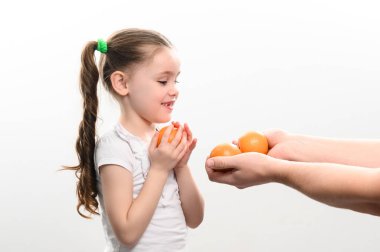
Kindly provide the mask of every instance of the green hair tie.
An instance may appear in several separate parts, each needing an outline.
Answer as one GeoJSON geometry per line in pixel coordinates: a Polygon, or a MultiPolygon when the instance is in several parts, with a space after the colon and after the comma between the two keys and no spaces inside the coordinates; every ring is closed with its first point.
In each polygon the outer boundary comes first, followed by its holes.
{"type": "Polygon", "coordinates": [[[97,50],[102,53],[107,53],[108,49],[107,42],[102,39],[98,39],[98,41],[96,42],[98,42],[96,50],[97,50]]]}

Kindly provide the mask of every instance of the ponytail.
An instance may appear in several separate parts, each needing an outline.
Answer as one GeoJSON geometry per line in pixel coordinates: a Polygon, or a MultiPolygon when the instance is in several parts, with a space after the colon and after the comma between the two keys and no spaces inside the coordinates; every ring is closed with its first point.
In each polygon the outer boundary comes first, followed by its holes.
{"type": "Polygon", "coordinates": [[[96,198],[98,194],[96,179],[96,174],[94,160],[94,155],[96,136],[96,123],[98,107],[97,89],[97,85],[99,78],[99,72],[96,65],[94,52],[96,51],[97,42],[89,42],[85,47],[82,53],[81,61],[80,82],[80,89],[83,99],[83,118],[79,126],[79,135],[76,142],[76,150],[79,161],[79,165],[72,167],[65,167],[66,170],[74,170],[75,174],[78,179],[76,192],[78,198],[77,211],[83,218],[91,218],[81,212],[81,207],[83,206],[85,210],[91,214],[98,214],[98,202],[96,198]]]}
{"type": "Polygon", "coordinates": [[[80,165],[69,167],[65,165],[64,170],[73,170],[78,180],[76,193],[78,198],[77,210],[80,215],[85,218],[91,218],[82,213],[82,208],[90,214],[98,214],[98,208],[99,204],[97,200],[98,192],[94,157],[96,137],[96,123],[98,107],[97,86],[100,76],[106,90],[114,94],[110,77],[113,72],[118,71],[122,71],[151,57],[152,52],[143,47],[149,45],[157,47],[172,47],[170,41],[162,35],[154,31],[139,29],[126,29],[118,31],[106,41],[100,40],[88,43],[83,50],[81,60],[80,83],[80,89],[83,99],[83,118],[79,126],[79,134],[76,144],[76,150],[80,165]],[[100,50],[101,54],[98,71],[95,61],[95,50],[100,50]]]}

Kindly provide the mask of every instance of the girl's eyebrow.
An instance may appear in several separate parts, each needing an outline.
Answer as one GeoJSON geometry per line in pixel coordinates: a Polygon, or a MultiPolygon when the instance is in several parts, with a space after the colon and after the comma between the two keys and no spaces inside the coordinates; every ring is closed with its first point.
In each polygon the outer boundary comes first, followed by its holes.
{"type": "Polygon", "coordinates": [[[174,72],[170,71],[164,71],[162,72],[161,72],[157,75],[165,75],[163,74],[168,75],[174,75],[178,76],[181,72],[178,72],[176,75],[174,72]]]}

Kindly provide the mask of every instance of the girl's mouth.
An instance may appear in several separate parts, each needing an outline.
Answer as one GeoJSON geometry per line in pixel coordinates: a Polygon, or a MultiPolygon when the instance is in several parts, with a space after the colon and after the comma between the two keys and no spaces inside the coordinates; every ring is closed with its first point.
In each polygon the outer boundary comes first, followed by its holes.
{"type": "Polygon", "coordinates": [[[171,110],[173,110],[173,108],[175,101],[168,101],[170,102],[165,102],[160,104],[162,105],[168,109],[171,110]]]}

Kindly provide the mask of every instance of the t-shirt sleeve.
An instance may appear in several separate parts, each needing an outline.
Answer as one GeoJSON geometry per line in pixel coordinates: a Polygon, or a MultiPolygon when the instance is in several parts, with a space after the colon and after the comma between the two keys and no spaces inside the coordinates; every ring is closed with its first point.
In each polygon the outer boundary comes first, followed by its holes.
{"type": "Polygon", "coordinates": [[[128,143],[121,139],[113,135],[108,135],[110,136],[105,136],[100,139],[97,143],[95,150],[95,161],[96,169],[99,173],[99,168],[103,165],[118,165],[128,170],[133,174],[133,169],[134,157],[131,149],[128,143]]]}

